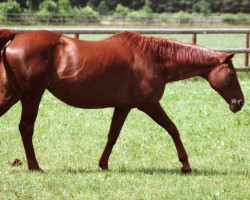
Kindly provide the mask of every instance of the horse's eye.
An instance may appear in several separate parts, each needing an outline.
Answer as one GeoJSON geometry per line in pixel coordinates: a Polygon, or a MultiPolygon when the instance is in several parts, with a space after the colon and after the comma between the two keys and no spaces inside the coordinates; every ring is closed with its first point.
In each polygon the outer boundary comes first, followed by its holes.
{"type": "Polygon", "coordinates": [[[234,71],[232,70],[230,70],[229,74],[230,76],[234,75],[234,71]]]}

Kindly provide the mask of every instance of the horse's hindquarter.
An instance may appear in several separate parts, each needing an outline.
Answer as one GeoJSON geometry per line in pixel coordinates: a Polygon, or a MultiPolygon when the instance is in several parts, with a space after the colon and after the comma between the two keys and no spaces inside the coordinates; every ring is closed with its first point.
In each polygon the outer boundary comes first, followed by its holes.
{"type": "Polygon", "coordinates": [[[104,40],[96,42],[86,41],[79,41],[66,37],[61,37],[61,44],[57,49],[56,59],[54,61],[54,65],[56,69],[56,72],[50,82],[48,88],[51,93],[61,100],[70,105],[78,107],[89,108],[94,108],[116,106],[123,106],[130,105],[132,102],[131,78],[132,74],[131,64],[133,59],[131,53],[118,43],[112,43],[108,40],[104,40]]]}
{"type": "Polygon", "coordinates": [[[8,46],[6,50],[6,59],[8,64],[15,78],[16,83],[19,88],[14,88],[21,94],[27,95],[28,92],[30,95],[34,95],[36,93],[42,92],[47,85],[48,80],[52,70],[51,66],[53,62],[53,52],[59,41],[60,34],[55,33],[47,31],[38,31],[34,32],[17,33],[14,39],[8,46]]]}

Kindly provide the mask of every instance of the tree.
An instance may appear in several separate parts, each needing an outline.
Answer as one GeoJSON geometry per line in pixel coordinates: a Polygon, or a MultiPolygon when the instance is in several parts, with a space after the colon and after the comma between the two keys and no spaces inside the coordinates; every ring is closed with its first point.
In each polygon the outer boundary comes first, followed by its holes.
{"type": "Polygon", "coordinates": [[[162,13],[163,12],[171,12],[175,11],[174,4],[174,0],[167,0],[169,1],[161,0],[151,0],[151,8],[153,11],[154,12],[162,13]]]}
{"type": "Polygon", "coordinates": [[[71,6],[74,7],[83,7],[87,5],[88,1],[76,0],[70,0],[71,6]]]}
{"type": "Polygon", "coordinates": [[[76,13],[77,14],[86,15],[94,17],[97,17],[98,15],[98,13],[97,12],[92,9],[94,8],[91,8],[91,7],[87,5],[88,6],[77,8],[75,7],[74,9],[76,13]]]}
{"type": "Polygon", "coordinates": [[[105,4],[107,5],[110,10],[115,10],[115,9],[118,4],[119,3],[122,1],[118,0],[104,0],[105,4]]]}
{"type": "Polygon", "coordinates": [[[17,0],[17,1],[20,5],[21,10],[22,9],[27,8],[27,4],[26,1],[28,0],[17,0]]]}
{"type": "Polygon", "coordinates": [[[39,9],[39,7],[40,3],[44,0],[30,0],[32,9],[35,11],[39,9]]]}
{"type": "Polygon", "coordinates": [[[106,5],[105,1],[101,1],[97,8],[95,9],[101,14],[108,14],[110,10],[109,11],[109,7],[106,5]]]}
{"type": "Polygon", "coordinates": [[[7,2],[4,2],[0,3],[0,13],[20,13],[21,11],[20,4],[14,0],[7,0],[7,2]]]}
{"type": "Polygon", "coordinates": [[[241,0],[240,8],[240,12],[249,13],[250,13],[250,0],[241,0]]]}
{"type": "Polygon", "coordinates": [[[116,6],[119,4],[123,5],[124,6],[129,7],[131,9],[137,10],[142,8],[143,5],[145,5],[145,0],[105,0],[106,5],[108,6],[110,10],[115,10],[116,6]]]}
{"type": "Polygon", "coordinates": [[[69,0],[59,0],[58,3],[58,13],[64,14],[67,13],[71,13],[73,12],[72,7],[69,0]]]}
{"type": "Polygon", "coordinates": [[[209,2],[202,0],[203,1],[199,1],[193,5],[192,9],[193,11],[201,13],[205,16],[206,16],[210,15],[211,11],[211,4],[209,2]]]}
{"type": "Polygon", "coordinates": [[[137,1],[131,0],[126,0],[128,1],[125,0],[126,4],[124,3],[125,4],[121,3],[125,6],[127,6],[131,9],[138,10],[142,8],[145,3],[145,0],[135,0],[137,1]]]}
{"type": "Polygon", "coordinates": [[[239,12],[241,1],[229,0],[224,0],[220,12],[229,13],[235,13],[239,12]]]}
{"type": "Polygon", "coordinates": [[[152,10],[150,6],[151,6],[151,1],[149,0],[145,0],[145,3],[143,7],[142,6],[142,10],[149,14],[152,13],[152,10]]]}
{"type": "Polygon", "coordinates": [[[130,9],[129,8],[122,5],[123,4],[119,4],[116,6],[115,13],[122,16],[125,16],[129,13],[130,9]]]}
{"type": "Polygon", "coordinates": [[[39,13],[44,14],[48,14],[53,13],[51,14],[57,13],[57,6],[56,2],[55,2],[52,0],[45,0],[39,4],[39,13]]]}

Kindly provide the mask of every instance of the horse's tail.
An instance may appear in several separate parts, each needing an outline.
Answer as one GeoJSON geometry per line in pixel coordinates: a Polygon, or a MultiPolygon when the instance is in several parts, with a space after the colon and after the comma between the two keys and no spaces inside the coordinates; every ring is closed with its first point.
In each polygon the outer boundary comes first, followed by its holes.
{"type": "Polygon", "coordinates": [[[14,39],[15,35],[15,33],[9,30],[5,29],[0,29],[0,51],[4,48],[7,42],[14,39]]]}

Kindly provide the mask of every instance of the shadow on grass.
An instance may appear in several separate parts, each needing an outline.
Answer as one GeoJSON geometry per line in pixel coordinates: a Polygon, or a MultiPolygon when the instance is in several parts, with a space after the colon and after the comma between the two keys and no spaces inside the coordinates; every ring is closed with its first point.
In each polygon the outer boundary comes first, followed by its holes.
{"type": "MultiPolygon", "coordinates": [[[[155,175],[159,174],[174,175],[172,174],[187,176],[191,175],[192,176],[226,176],[234,174],[235,175],[246,175],[247,172],[241,171],[228,171],[209,169],[200,170],[198,169],[193,169],[192,173],[190,174],[185,174],[180,171],[180,169],[176,169],[158,168],[136,168],[132,169],[130,168],[126,169],[122,168],[117,170],[112,169],[104,171],[103,171],[99,169],[94,170],[88,169],[62,169],[58,170],[59,172],[77,174],[81,173],[85,174],[89,174],[94,173],[92,174],[101,173],[105,173],[132,174],[140,174],[155,175]]],[[[49,170],[48,173],[50,173],[49,170]]]]}
{"type": "MultiPolygon", "coordinates": [[[[106,173],[113,174],[111,173],[118,174],[139,174],[154,175],[161,174],[172,175],[177,174],[175,175],[192,176],[224,176],[233,175],[231,174],[245,176],[248,174],[248,171],[225,170],[207,169],[193,169],[192,173],[190,174],[185,174],[180,171],[180,169],[174,168],[176,169],[162,168],[158,167],[144,168],[143,167],[137,168],[127,168],[123,167],[119,169],[112,169],[103,171],[100,169],[94,169],[76,168],[72,168],[50,169],[45,169],[44,173],[39,172],[35,172],[35,173],[48,174],[60,173],[77,174],[95,174],[106,173]]],[[[22,166],[23,167],[17,166],[12,166],[11,169],[12,167],[11,173],[19,173],[24,171],[34,173],[34,170],[33,172],[29,171],[26,167],[22,166]]]]}

